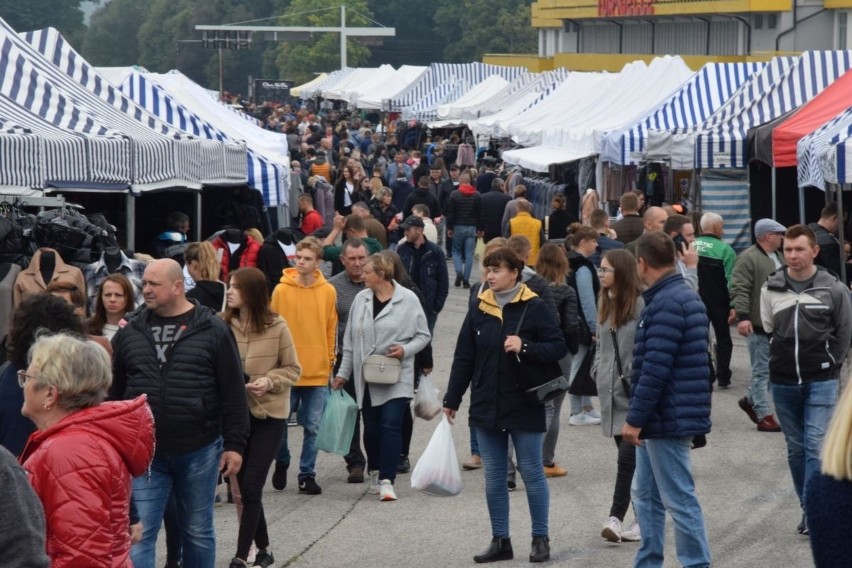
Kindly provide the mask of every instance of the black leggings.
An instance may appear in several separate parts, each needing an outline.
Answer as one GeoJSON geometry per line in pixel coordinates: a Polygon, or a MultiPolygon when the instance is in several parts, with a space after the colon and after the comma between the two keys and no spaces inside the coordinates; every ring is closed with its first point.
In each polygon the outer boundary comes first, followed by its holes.
{"type": "Polygon", "coordinates": [[[242,499],[243,509],[240,522],[236,557],[246,560],[253,540],[260,551],[270,545],[265,517],[261,500],[262,492],[269,470],[279,446],[286,426],[286,420],[270,418],[260,420],[250,414],[250,430],[248,442],[244,453],[242,467],[237,475],[242,499]]]}
{"type": "Polygon", "coordinates": [[[614,439],[618,449],[617,468],[616,482],[613,494],[612,504],[610,512],[610,516],[615,517],[623,521],[631,502],[631,486],[636,464],[635,452],[636,448],[634,445],[624,441],[620,435],[615,435],[614,439]]]}

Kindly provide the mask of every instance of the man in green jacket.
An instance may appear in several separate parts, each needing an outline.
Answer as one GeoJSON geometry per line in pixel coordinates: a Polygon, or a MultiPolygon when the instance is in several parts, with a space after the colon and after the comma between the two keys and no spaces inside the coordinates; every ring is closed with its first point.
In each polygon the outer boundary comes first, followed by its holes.
{"type": "Polygon", "coordinates": [[[786,227],[771,219],[760,219],[755,224],[755,232],[756,244],[745,250],[736,260],[732,275],[731,288],[733,304],[736,312],[738,333],[746,338],[751,362],[752,376],[747,395],[739,400],[739,406],[757,426],[757,430],[765,432],[780,432],[780,427],[770,409],[768,391],[769,372],[770,336],[762,327],[760,310],[761,288],[769,276],[784,265],[783,256],[778,252],[782,243],[786,227]]]}
{"type": "Polygon", "coordinates": [[[729,388],[731,384],[730,362],[733,348],[729,325],[733,323],[734,315],[730,297],[730,286],[736,255],[732,247],[722,240],[724,225],[722,217],[716,213],[708,212],[701,217],[701,227],[702,235],[695,240],[694,247],[699,257],[698,271],[699,287],[699,294],[706,307],[708,317],[713,327],[716,338],[716,379],[720,388],[729,388]]]}

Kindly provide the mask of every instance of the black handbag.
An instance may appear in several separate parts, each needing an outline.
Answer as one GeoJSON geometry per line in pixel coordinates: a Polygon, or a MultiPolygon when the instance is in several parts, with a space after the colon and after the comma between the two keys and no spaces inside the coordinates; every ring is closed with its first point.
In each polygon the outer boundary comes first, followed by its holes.
{"type": "Polygon", "coordinates": [[[611,333],[614,347],[616,364],[620,382],[628,399],[631,399],[631,386],[624,374],[623,367],[618,346],[617,331],[611,328],[611,333]]]}
{"type": "Polygon", "coordinates": [[[576,396],[596,396],[598,395],[596,382],[591,375],[591,369],[596,353],[597,344],[595,341],[589,348],[568,390],[569,393],[576,396]]]}
{"type": "MultiPolygon", "coordinates": [[[[521,386],[528,404],[542,405],[569,390],[569,381],[562,371],[557,361],[552,363],[528,363],[524,365],[523,375],[526,386],[521,386]]],[[[528,305],[526,302],[518,323],[515,335],[519,335],[528,305]]],[[[521,359],[516,353],[516,358],[519,364],[521,359]]]]}

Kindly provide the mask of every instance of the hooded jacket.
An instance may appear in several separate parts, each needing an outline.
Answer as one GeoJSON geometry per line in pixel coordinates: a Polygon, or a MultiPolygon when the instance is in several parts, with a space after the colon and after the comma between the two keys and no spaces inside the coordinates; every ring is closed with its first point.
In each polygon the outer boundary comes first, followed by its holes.
{"type": "Polygon", "coordinates": [[[567,348],[553,308],[522,283],[515,295],[501,310],[491,289],[486,289],[479,294],[477,304],[470,307],[458,336],[448,388],[444,400],[445,407],[457,410],[466,391],[470,388],[469,426],[492,430],[511,429],[534,432],[545,432],[545,406],[528,403],[519,383],[527,362],[532,365],[557,362],[567,354],[567,348]],[[503,348],[506,336],[518,334],[524,343],[520,354],[506,353],[503,348]],[[525,304],[529,304],[520,331],[518,326],[525,304]]]}
{"type": "Polygon", "coordinates": [[[289,326],[302,368],[301,376],[295,386],[300,387],[323,387],[327,385],[335,360],[337,322],[336,291],[319,270],[314,271],[315,281],[309,286],[304,286],[299,283],[297,268],[287,268],[283,272],[280,282],[273,292],[270,307],[274,311],[283,317],[289,326]]]}
{"type": "Polygon", "coordinates": [[[235,251],[232,254],[223,233],[211,242],[220,257],[221,271],[221,280],[227,281],[230,270],[247,267],[256,267],[261,244],[248,236],[244,236],[243,240],[235,251]]]}
{"type": "Polygon", "coordinates": [[[480,202],[481,196],[472,185],[461,184],[458,188],[450,194],[446,213],[447,219],[447,229],[452,230],[456,225],[473,226],[480,230],[482,226],[480,214],[480,202]]]}
{"type": "Polygon", "coordinates": [[[762,326],[760,310],[760,301],[762,286],[777,269],[773,257],[777,259],[783,268],[785,263],[782,255],[777,252],[767,253],[759,244],[755,244],[744,251],[737,257],[732,275],[731,288],[731,295],[738,322],[750,321],[756,333],[765,333],[762,326]]]}
{"type": "Polygon", "coordinates": [[[808,289],[796,294],[787,281],[787,269],[777,270],[763,285],[761,295],[761,318],[764,330],[771,335],[769,366],[770,379],[773,383],[794,385],[837,378],[846,355],[852,336],[852,313],[848,289],[824,267],[818,267],[808,289]]]}
{"type": "Polygon", "coordinates": [[[132,400],[106,403],[74,412],[47,429],[33,433],[19,459],[44,507],[47,529],[47,552],[53,568],[77,567],[118,568],[131,567],[128,525],[132,478],[142,475],[150,464],[154,451],[154,431],[153,418],[144,395],[132,400]]]}

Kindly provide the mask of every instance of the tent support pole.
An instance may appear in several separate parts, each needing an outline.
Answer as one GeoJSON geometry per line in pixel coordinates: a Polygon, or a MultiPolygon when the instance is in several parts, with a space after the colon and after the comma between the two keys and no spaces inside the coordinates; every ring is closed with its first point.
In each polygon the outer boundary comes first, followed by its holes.
{"type": "Polygon", "coordinates": [[[841,263],[840,264],[840,278],[842,283],[846,284],[846,264],[844,250],[845,234],[844,227],[843,192],[845,188],[845,184],[837,186],[838,224],[841,263]]]}
{"type": "Polygon", "coordinates": [[[772,210],[772,219],[777,221],[777,189],[776,168],[772,165],[771,172],[771,188],[772,210]]]}
{"type": "Polygon", "coordinates": [[[130,190],[126,195],[125,202],[126,226],[126,248],[133,250],[135,250],[135,231],[136,225],[135,212],[135,197],[130,190]]]}
{"type": "Polygon", "coordinates": [[[800,224],[805,224],[805,211],[804,188],[799,186],[798,193],[799,219],[800,224]]]}
{"type": "Polygon", "coordinates": [[[201,191],[197,191],[195,195],[195,222],[193,223],[194,227],[195,239],[196,242],[200,242],[202,240],[201,233],[202,230],[201,226],[202,222],[202,200],[201,191]]]}

